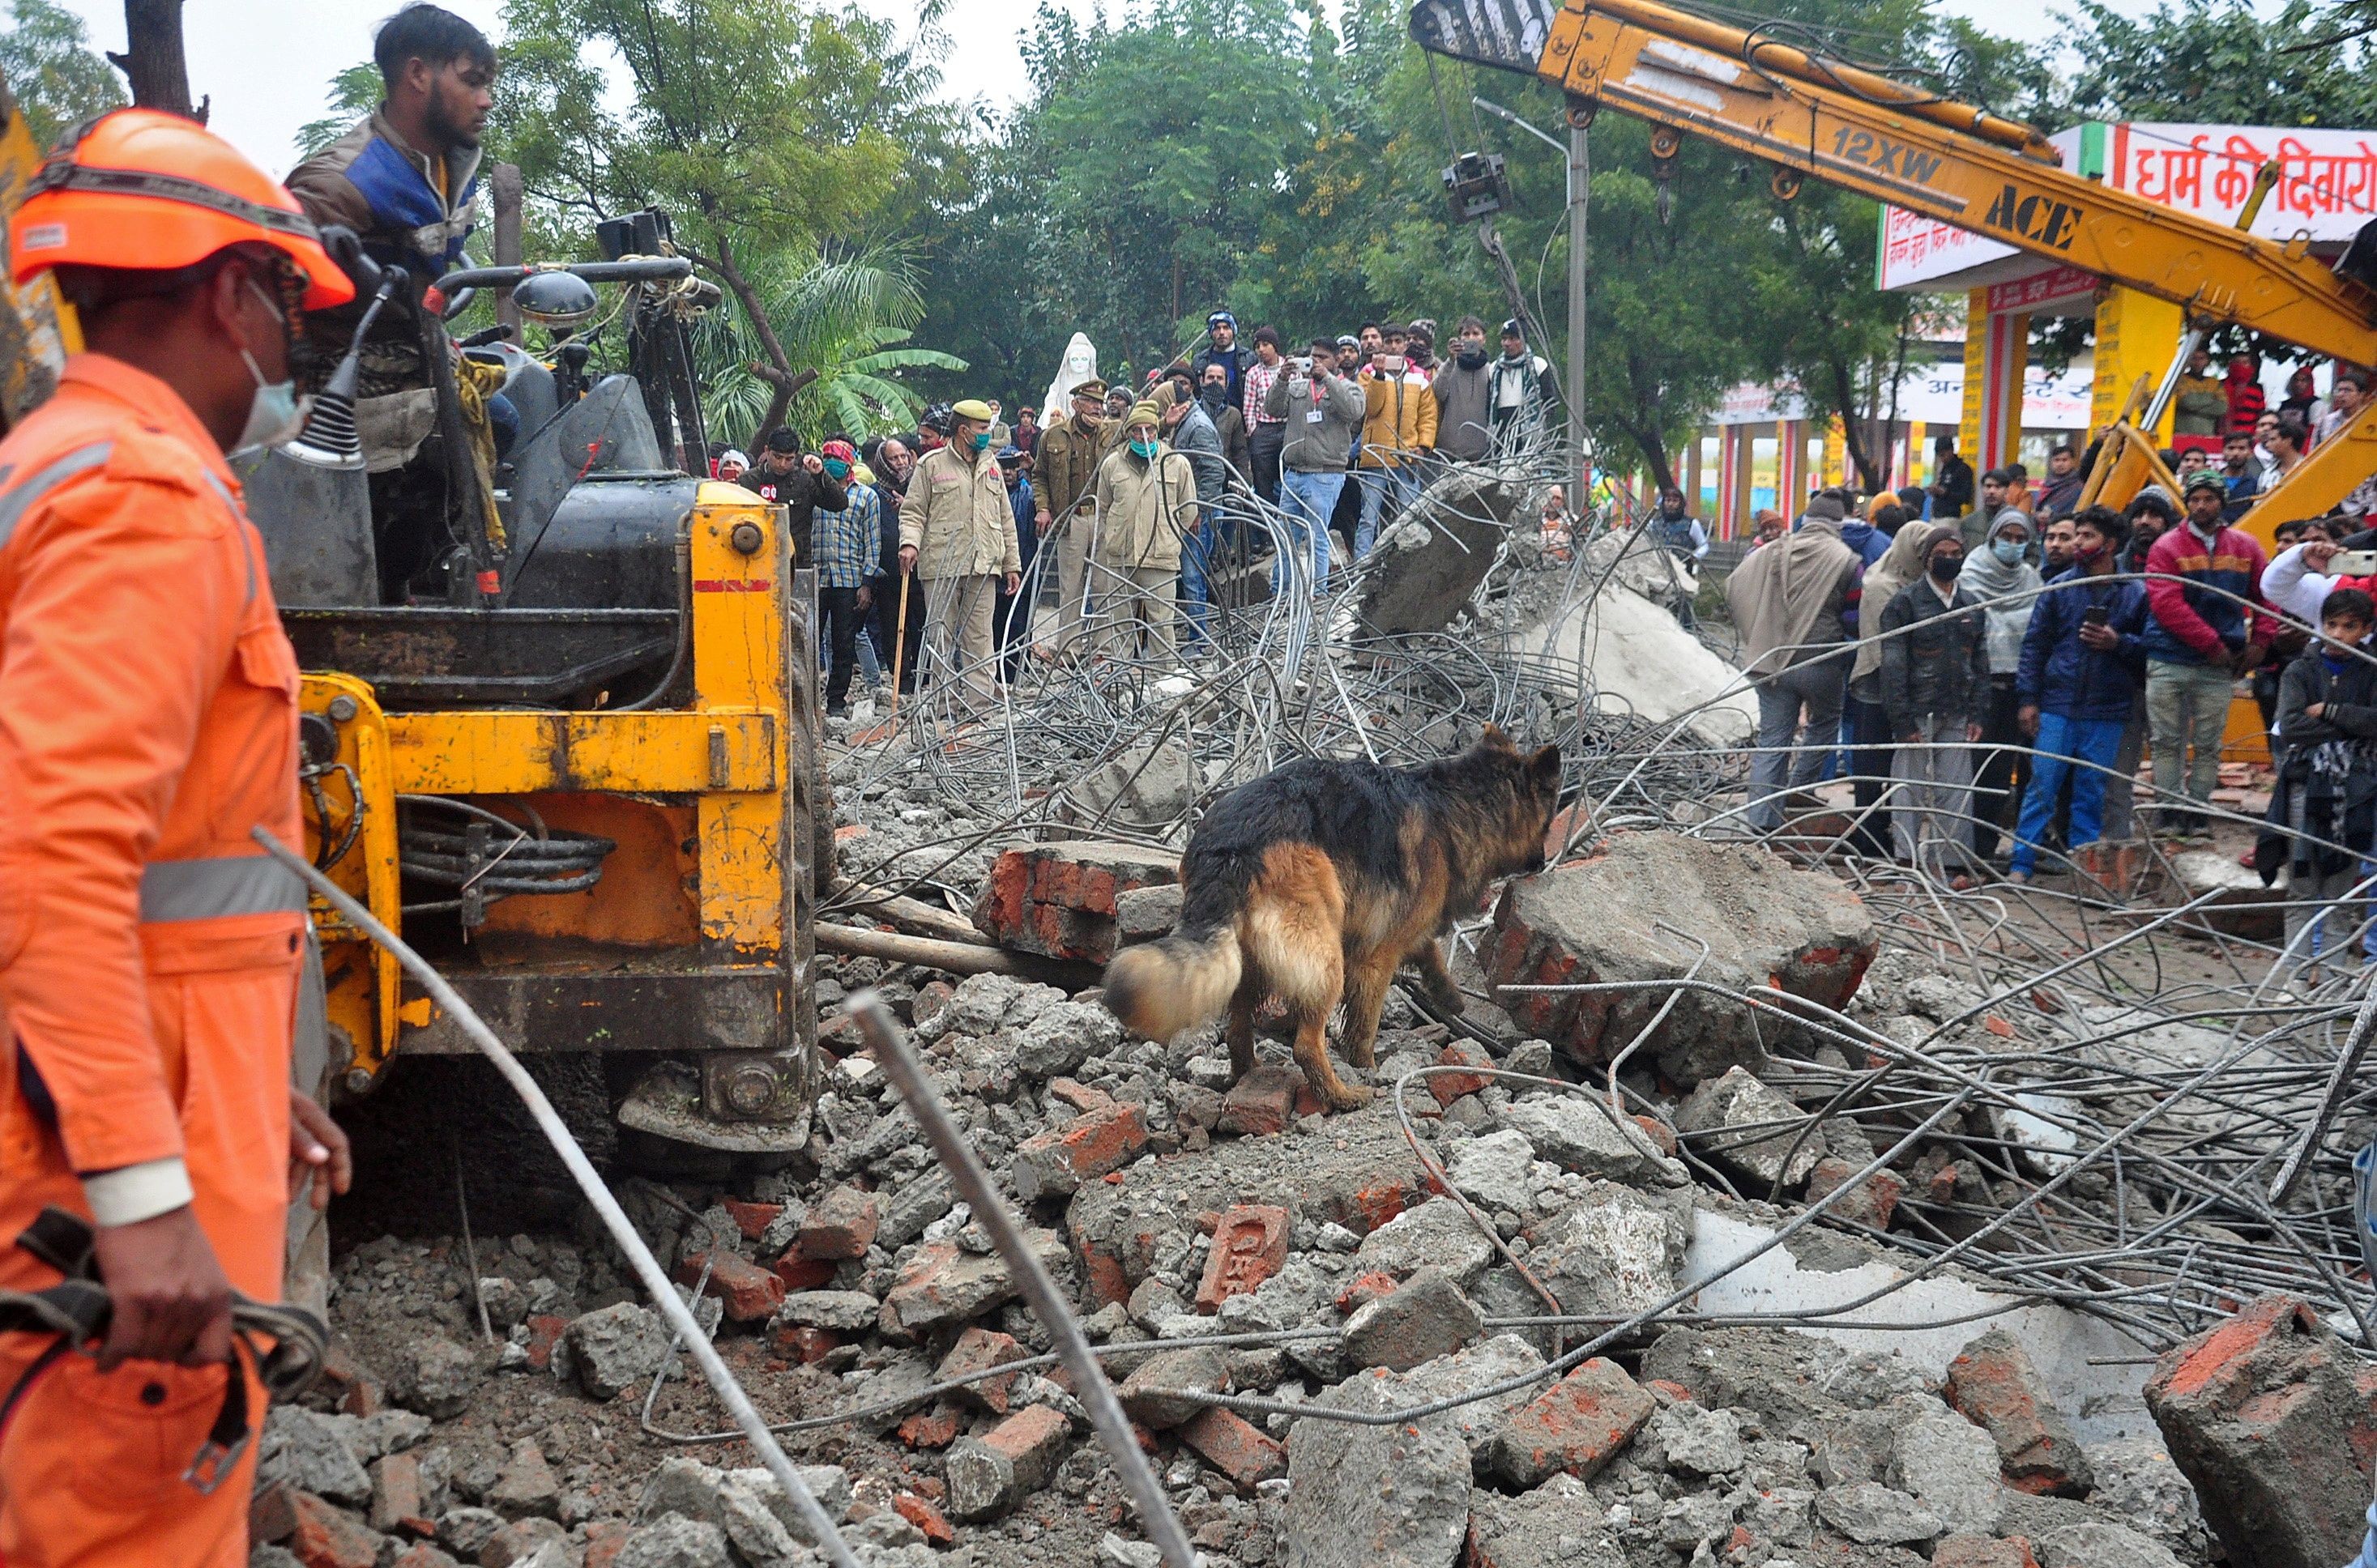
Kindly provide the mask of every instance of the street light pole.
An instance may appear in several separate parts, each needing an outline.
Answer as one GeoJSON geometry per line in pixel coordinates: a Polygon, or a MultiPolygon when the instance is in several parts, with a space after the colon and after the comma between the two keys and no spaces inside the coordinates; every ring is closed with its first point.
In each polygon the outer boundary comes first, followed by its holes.
{"type": "Polygon", "coordinates": [[[1590,465],[1586,451],[1583,420],[1587,306],[1586,300],[1589,155],[1586,127],[1572,121],[1566,144],[1502,105],[1475,95],[1473,105],[1541,141],[1566,158],[1566,204],[1570,228],[1565,395],[1575,449],[1570,505],[1581,514],[1589,497],[1590,465]]]}

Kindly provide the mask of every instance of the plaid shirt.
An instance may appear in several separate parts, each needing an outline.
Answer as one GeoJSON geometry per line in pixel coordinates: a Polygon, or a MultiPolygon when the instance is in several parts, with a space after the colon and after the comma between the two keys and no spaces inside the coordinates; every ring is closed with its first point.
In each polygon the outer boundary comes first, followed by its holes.
{"type": "Polygon", "coordinates": [[[1244,373],[1243,415],[1249,428],[1259,423],[1285,422],[1272,418],[1265,410],[1265,399],[1285,362],[1284,359],[1268,367],[1258,358],[1244,373]]]}
{"type": "Polygon", "coordinates": [[[817,511],[813,534],[814,559],[820,588],[851,588],[861,587],[880,571],[882,507],[875,487],[853,481],[847,486],[850,504],[844,511],[817,511]]]}

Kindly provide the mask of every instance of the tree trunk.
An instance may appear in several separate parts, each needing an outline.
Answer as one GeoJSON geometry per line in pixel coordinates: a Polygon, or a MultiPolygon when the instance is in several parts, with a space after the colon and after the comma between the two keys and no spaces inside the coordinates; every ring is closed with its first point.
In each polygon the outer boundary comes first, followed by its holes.
{"type": "MultiPolygon", "coordinates": [[[[498,266],[520,266],[522,262],[522,214],[524,193],[522,173],[517,163],[498,163],[490,171],[489,184],[493,206],[493,262],[498,266]]],[[[498,319],[511,329],[516,343],[523,322],[509,288],[496,293],[498,319]]]]}
{"type": "Polygon", "coordinates": [[[184,0],[125,0],[127,52],[107,57],[126,77],[135,105],[165,111],[207,123],[209,101],[192,102],[183,30],[182,16],[184,0]]]}
{"type": "Polygon", "coordinates": [[[713,271],[744,309],[760,340],[767,361],[751,364],[751,371],[772,387],[770,403],[748,440],[747,450],[757,454],[768,434],[783,422],[793,398],[818,377],[816,369],[794,372],[776,334],[765,304],[734,260],[728,236],[717,218],[715,202],[706,198],[702,204],[717,245],[714,257],[689,251],[685,253],[695,264],[713,271]]]}
{"type": "MultiPolygon", "coordinates": [[[[1620,426],[1638,447],[1656,488],[1661,491],[1671,488],[1681,489],[1675,481],[1663,438],[1654,422],[1620,421],[1620,426]]],[[[1581,511],[1584,504],[1582,497],[1571,502],[1581,511]]]]}
{"type": "Polygon", "coordinates": [[[1846,456],[1857,472],[1861,487],[1869,495],[1877,493],[1881,485],[1865,441],[1858,431],[1859,422],[1856,416],[1854,382],[1848,367],[1839,355],[1827,355],[1827,364],[1834,385],[1834,400],[1842,422],[1846,456]]]}

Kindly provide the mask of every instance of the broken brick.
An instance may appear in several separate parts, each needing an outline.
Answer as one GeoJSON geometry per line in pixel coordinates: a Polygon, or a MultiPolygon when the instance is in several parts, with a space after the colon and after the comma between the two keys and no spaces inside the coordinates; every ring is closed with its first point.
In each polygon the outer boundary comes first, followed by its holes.
{"type": "MultiPolygon", "coordinates": [[[[1432,1074],[1425,1080],[1431,1094],[1440,1106],[1448,1107],[1463,1097],[1479,1092],[1491,1080],[1485,1073],[1472,1072],[1439,1072],[1432,1074]]],[[[1494,1059],[1480,1046],[1469,1040],[1456,1040],[1447,1045],[1437,1059],[1439,1066],[1449,1067],[1492,1068],[1494,1059]]]]}
{"type": "Polygon", "coordinates": [[[1533,1488],[1562,1469],[1588,1481],[1633,1438],[1658,1408],[1655,1398],[1612,1361],[1595,1357],[1512,1414],[1491,1440],[1487,1456],[1493,1472],[1520,1488],[1533,1488]]]}
{"type": "Polygon", "coordinates": [[[928,1542],[936,1546],[950,1545],[957,1538],[954,1527],[938,1507],[914,1492],[903,1491],[894,1495],[891,1504],[893,1511],[922,1532],[928,1542]]]}
{"type": "MultiPolygon", "coordinates": [[[[1022,1346],[1010,1335],[973,1325],[965,1329],[934,1373],[936,1382],[947,1382],[997,1366],[1025,1359],[1022,1346]]],[[[962,1385],[956,1396],[992,1414],[1007,1414],[1018,1373],[1008,1373],[962,1385]]]]}
{"type": "Polygon", "coordinates": [[[747,1241],[757,1241],[765,1234],[769,1228],[783,1212],[784,1206],[781,1204],[747,1202],[725,1196],[719,1201],[747,1241]]]}
{"type": "Polygon", "coordinates": [[[944,1398],[928,1410],[912,1411],[900,1421],[895,1432],[902,1443],[912,1448],[935,1449],[945,1448],[955,1440],[962,1425],[962,1414],[953,1403],[944,1398]]]}
{"type": "Polygon", "coordinates": [[[1069,1419],[1050,1407],[1034,1405],[1012,1414],[982,1438],[965,1438],[953,1444],[944,1465],[944,1477],[949,1489],[949,1512],[962,1520],[995,1518],[1009,1510],[1026,1494],[1040,1488],[1053,1475],[1070,1437],[1069,1419]]]}
{"type": "Polygon", "coordinates": [[[568,1320],[555,1314],[537,1314],[527,1319],[529,1337],[525,1347],[530,1366],[533,1371],[543,1372],[550,1369],[553,1348],[560,1340],[567,1326],[568,1320]]]}
{"type": "Polygon", "coordinates": [[[1033,1134],[1017,1146],[1011,1170],[1019,1194],[1027,1203],[1051,1196],[1069,1195],[1086,1182],[1120,1169],[1143,1152],[1149,1139],[1139,1106],[1118,1101],[1079,1117],[1069,1125],[1033,1134]]]}
{"type": "Polygon", "coordinates": [[[2032,1494],[2085,1496],[2094,1483],[2090,1465],[2072,1428],[2053,1402],[2043,1378],[2018,1340],[2002,1329],[1993,1329],[1967,1345],[1949,1366],[1945,1395],[1950,1405],[1989,1433],[1998,1447],[2002,1475],[2009,1485],[2032,1494]]]}
{"type": "Polygon", "coordinates": [[[1341,1313],[1350,1314],[1369,1302],[1394,1290],[1399,1283],[1392,1275],[1374,1270],[1360,1274],[1335,1298],[1335,1305],[1341,1313]]]}
{"type": "MultiPolygon", "coordinates": [[[[1859,1187],[1845,1195],[1826,1213],[1841,1219],[1886,1231],[1906,1186],[1904,1179],[1886,1168],[1875,1170],[1859,1187]]],[[[1857,1173],[1859,1167],[1835,1156],[1821,1158],[1811,1170],[1806,1191],[1806,1198],[1811,1205],[1831,1194],[1857,1173]]]]}
{"type": "Polygon", "coordinates": [[[408,1452],[385,1455],[370,1465],[371,1493],[367,1519],[370,1528],[385,1533],[394,1533],[405,1520],[419,1518],[424,1514],[423,1487],[418,1456],[408,1452]]]}
{"type": "Polygon", "coordinates": [[[1266,1063],[1252,1068],[1224,1094],[1221,1113],[1215,1124],[1217,1131],[1246,1136],[1270,1136],[1284,1133],[1293,1118],[1297,1092],[1303,1086],[1302,1073],[1284,1065],[1266,1063]]]}
{"type": "Polygon", "coordinates": [[[705,1265],[710,1268],[703,1293],[722,1301],[727,1319],[736,1322],[765,1322],[782,1304],[787,1289],[786,1279],[736,1253],[709,1250],[688,1253],[677,1266],[678,1282],[689,1286],[701,1278],[705,1265]]]}
{"type": "Polygon", "coordinates": [[[831,1188],[809,1208],[797,1231],[796,1250],[803,1257],[813,1260],[843,1260],[863,1258],[876,1238],[879,1224],[878,1206],[874,1195],[846,1184],[831,1188]]]}
{"type": "Polygon", "coordinates": [[[306,1492],[291,1491],[286,1493],[290,1514],[290,1527],[279,1543],[307,1568],[376,1568],[381,1538],[360,1522],[322,1499],[306,1492]]]}
{"type": "Polygon", "coordinates": [[[1953,1535],[1937,1541],[1931,1556],[1932,1568],[2039,1568],[2026,1539],[2019,1537],[2002,1539],[1969,1535],[1953,1535]]]}
{"type": "Polygon", "coordinates": [[[1211,1406],[1178,1428],[1176,1435],[1203,1459],[1243,1489],[1286,1473],[1285,1447],[1228,1409],[1211,1406]]]}
{"type": "Polygon", "coordinates": [[[1198,1313],[1213,1314],[1229,1297],[1255,1290],[1285,1264],[1290,1219],[1285,1207],[1267,1205],[1238,1205],[1224,1212],[1217,1224],[1196,1299],[1198,1313]]]}
{"type": "Polygon", "coordinates": [[[816,1364],[841,1343],[840,1336],[831,1330],[806,1324],[780,1325],[770,1332],[770,1348],[783,1359],[806,1365],[816,1364]]]}
{"type": "Polygon", "coordinates": [[[1176,884],[1179,878],[1177,858],[1163,851],[1120,844],[1073,839],[1006,849],[996,860],[972,917],[976,927],[1004,948],[1053,957],[1103,964],[1112,958],[1120,943],[1119,895],[1138,888],[1176,884]]]}

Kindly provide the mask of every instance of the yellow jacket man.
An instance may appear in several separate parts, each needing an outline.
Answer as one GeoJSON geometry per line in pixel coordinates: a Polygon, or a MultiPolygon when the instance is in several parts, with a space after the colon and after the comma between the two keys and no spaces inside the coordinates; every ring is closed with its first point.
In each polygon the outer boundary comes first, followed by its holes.
{"type": "Polygon", "coordinates": [[[1199,519],[1198,493],[1190,460],[1161,441],[1161,410],[1152,401],[1135,406],[1124,422],[1124,443],[1101,461],[1091,491],[1096,517],[1091,545],[1090,608],[1094,651],[1110,658],[1132,658],[1144,627],[1150,659],[1167,659],[1174,649],[1175,602],[1184,540],[1199,519]]]}
{"type": "Polygon", "coordinates": [[[1021,561],[1011,505],[997,462],[988,450],[993,411],[981,400],[969,399],[954,404],[951,440],[916,463],[901,511],[901,570],[913,574],[925,590],[927,636],[925,678],[946,678],[963,669],[969,694],[985,700],[991,694],[996,667],[992,647],[993,608],[1001,580],[1010,595],[1021,587],[1021,561]]]}

